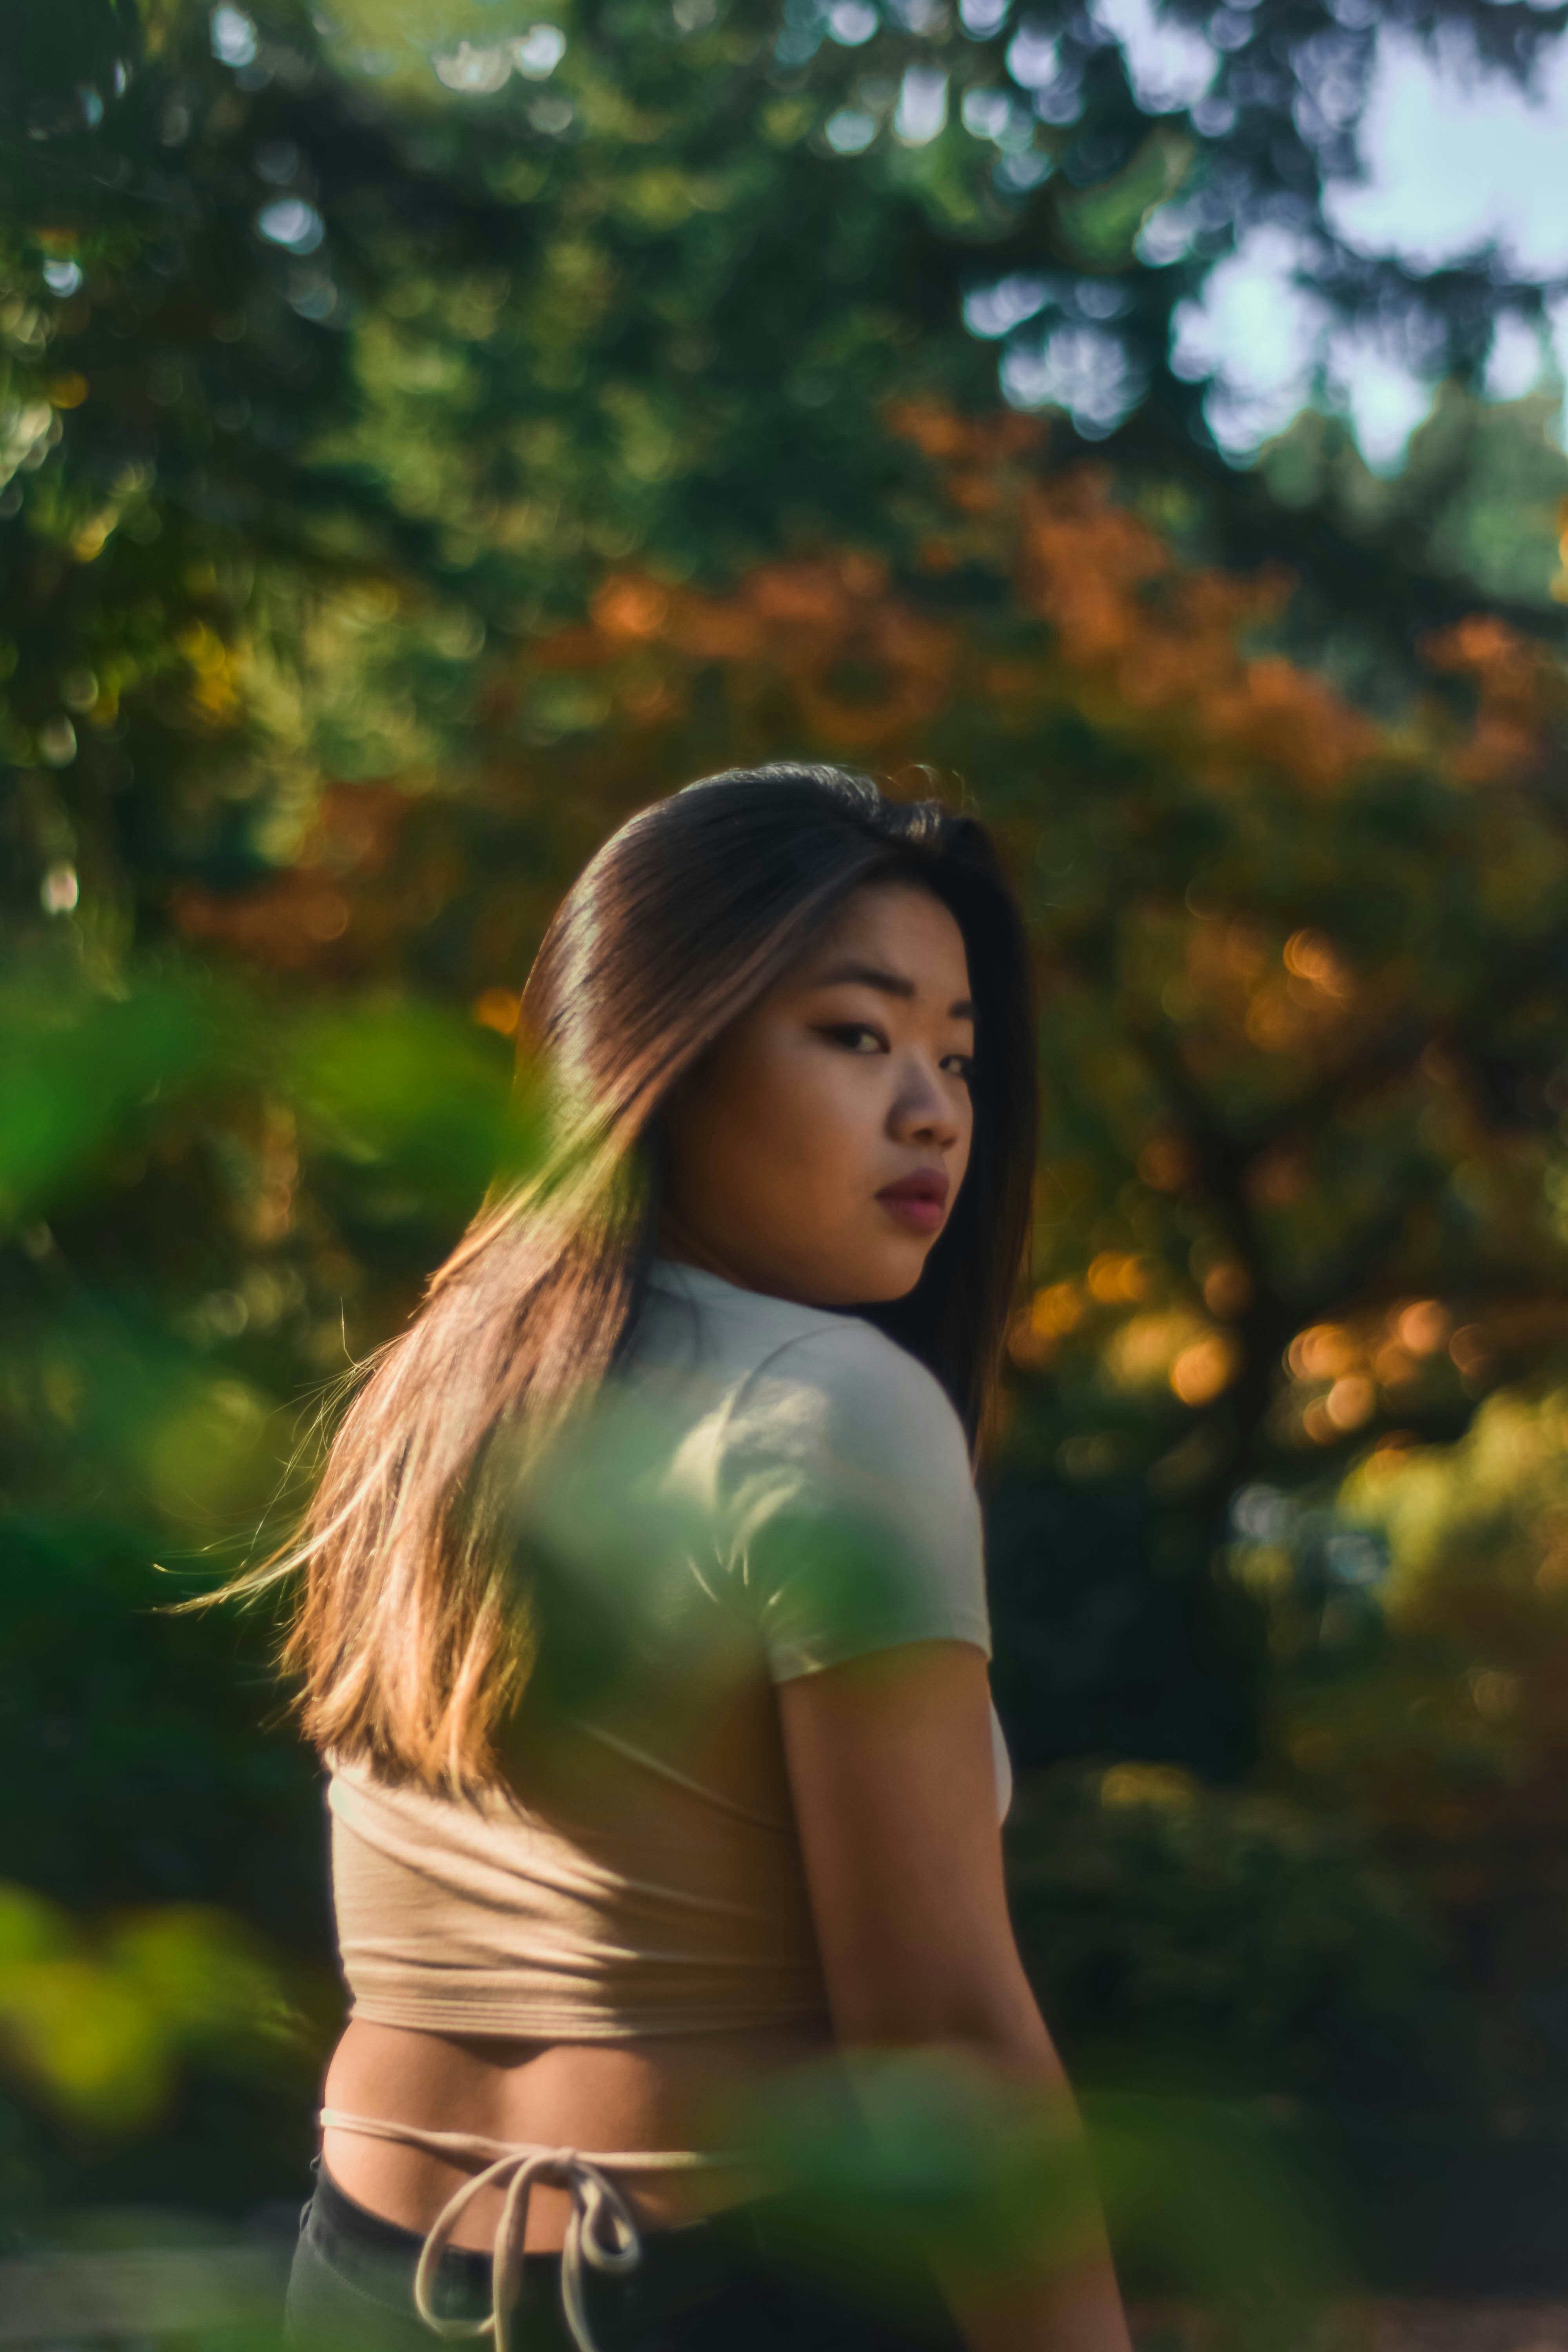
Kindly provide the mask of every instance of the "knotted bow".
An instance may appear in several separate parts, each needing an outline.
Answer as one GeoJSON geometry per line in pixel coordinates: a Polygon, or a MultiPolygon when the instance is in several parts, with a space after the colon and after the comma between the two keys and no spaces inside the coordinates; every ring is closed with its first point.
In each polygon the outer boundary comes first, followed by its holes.
{"type": "Polygon", "coordinates": [[[696,2170],[734,2162],[731,2157],[696,2152],[586,2153],[570,2148],[494,2141],[482,2137],[430,2130],[323,2109],[320,2120],[328,2128],[416,2146],[442,2158],[484,2167],[460,2186],[439,2213],[425,2239],[414,2278],[414,2301],[420,2318],[437,2336],[449,2340],[493,2336],[497,2352],[511,2352],[510,2324],[520,2294],[530,2199],[536,2181],[564,2189],[572,2200],[562,2252],[561,2291],[563,2315],[577,2352],[599,2352],[589,2329],[584,2294],[584,2264],[607,2274],[623,2274],[636,2268],[642,2257],[642,2240],[627,2201],[608,2175],[613,2170],[696,2170]],[[474,2321],[442,2317],[431,2306],[430,2292],[437,2267],[461,2216],[476,2195],[491,2187],[506,2190],[493,2247],[492,2307],[489,2316],[474,2321]]]}

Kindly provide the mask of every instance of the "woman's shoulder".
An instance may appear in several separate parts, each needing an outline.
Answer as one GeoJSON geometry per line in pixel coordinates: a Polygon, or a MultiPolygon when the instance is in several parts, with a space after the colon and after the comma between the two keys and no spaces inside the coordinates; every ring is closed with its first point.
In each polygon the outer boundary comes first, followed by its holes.
{"type": "Polygon", "coordinates": [[[863,1317],[840,1312],[789,1336],[758,1365],[748,1387],[764,1398],[793,1388],[817,1399],[832,1430],[841,1437],[879,1431],[915,1443],[950,1437],[963,1451],[963,1432],[957,1412],[942,1384],[924,1364],[863,1317]]]}
{"type": "MultiPolygon", "coordinates": [[[[863,1317],[742,1292],[707,1277],[663,1295],[659,1307],[689,1315],[690,1341],[704,1360],[690,1376],[708,1402],[674,1455],[677,1483],[692,1480],[714,1519],[721,1559],[758,1610],[771,1676],[781,1681],[877,1649],[931,1639],[960,1639],[989,1651],[980,1515],[961,1420],[932,1372],[863,1317]]],[[[677,1345],[669,1328],[657,1345],[677,1345]]]]}
{"type": "Polygon", "coordinates": [[[826,1502],[833,1496],[880,1496],[879,1507],[896,1507],[901,1516],[936,1496],[972,1496],[971,1468],[963,1424],[945,1390],[923,1364],[863,1318],[847,1313],[821,1314],[811,1319],[803,1311],[795,1328],[777,1326],[777,1341],[731,1390],[718,1449],[732,1478],[780,1476],[826,1502]]]}
{"type": "Polygon", "coordinates": [[[639,1333],[639,1353],[688,1354],[717,1369],[744,1375],[784,1349],[834,1328],[842,1319],[833,1312],[740,1286],[698,1267],[662,1259],[650,1271],[639,1333]]]}
{"type": "Polygon", "coordinates": [[[862,1316],[744,1290],[695,1268],[662,1265],[657,1268],[650,1303],[655,1328],[648,1335],[658,1354],[686,1342],[726,1391],[735,1433],[771,1424],[781,1433],[811,1430],[851,1451],[912,1451],[934,1441],[966,1456],[961,1423],[946,1391],[925,1366],[862,1316]]]}

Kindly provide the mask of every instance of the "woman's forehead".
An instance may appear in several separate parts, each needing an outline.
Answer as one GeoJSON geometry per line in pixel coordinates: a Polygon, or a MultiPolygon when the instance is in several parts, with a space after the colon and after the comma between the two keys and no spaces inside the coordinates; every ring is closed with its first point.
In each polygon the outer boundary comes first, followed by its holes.
{"type": "Polygon", "coordinates": [[[960,997],[969,994],[967,960],[962,930],[950,910],[930,892],[916,884],[898,881],[867,884],[854,892],[801,960],[795,977],[819,985],[846,962],[876,970],[910,984],[917,994],[960,997]]]}

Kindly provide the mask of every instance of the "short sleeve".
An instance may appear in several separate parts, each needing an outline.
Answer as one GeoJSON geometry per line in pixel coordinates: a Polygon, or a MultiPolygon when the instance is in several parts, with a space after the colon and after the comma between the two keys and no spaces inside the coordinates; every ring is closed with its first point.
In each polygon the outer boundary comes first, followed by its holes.
{"type": "Polygon", "coordinates": [[[916,1360],[867,1323],[849,1318],[787,1342],[751,1375],[733,1402],[718,1451],[719,1494],[728,1568],[754,1610],[771,1678],[780,1683],[899,1643],[945,1638],[966,1642],[990,1654],[980,1515],[961,1423],[940,1384],[916,1360]]]}

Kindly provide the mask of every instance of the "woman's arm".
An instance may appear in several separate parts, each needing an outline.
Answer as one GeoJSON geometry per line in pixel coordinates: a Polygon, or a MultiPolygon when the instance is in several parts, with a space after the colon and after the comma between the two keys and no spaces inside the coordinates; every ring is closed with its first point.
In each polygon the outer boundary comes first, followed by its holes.
{"type": "MultiPolygon", "coordinates": [[[[1018,1958],[1006,1906],[997,1822],[985,1659],[963,1642],[914,1643],[786,1682],[778,1688],[784,1738],[836,2034],[844,2049],[945,2050],[1065,2107],[1066,2080],[1018,1958]]],[[[952,2274],[945,2282],[970,2352],[1128,2352],[1129,2338],[1102,2234],[1070,2267],[991,2295],[952,2274]]],[[[1049,2243],[1054,2216],[1041,2211],[1039,2239],[1049,2243]]]]}

